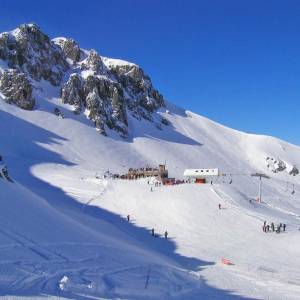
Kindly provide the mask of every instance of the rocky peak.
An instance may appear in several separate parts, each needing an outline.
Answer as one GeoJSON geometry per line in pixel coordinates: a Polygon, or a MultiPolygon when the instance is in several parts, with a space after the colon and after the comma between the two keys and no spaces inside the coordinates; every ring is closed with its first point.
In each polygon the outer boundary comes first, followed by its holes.
{"type": "Polygon", "coordinates": [[[9,67],[20,71],[26,74],[35,80],[39,81],[42,79],[49,81],[53,85],[59,85],[65,72],[68,68],[68,65],[60,48],[53,43],[51,41],[48,36],[43,33],[37,25],[31,24],[24,24],[13,31],[9,33],[0,34],[0,59],[7,61],[9,67]]]}
{"type": "Polygon", "coordinates": [[[103,73],[104,71],[104,65],[100,56],[96,51],[92,49],[89,53],[88,56],[81,66],[83,70],[91,70],[97,73],[103,73]]]}
{"type": "Polygon", "coordinates": [[[60,38],[56,38],[58,39],[53,39],[53,42],[59,46],[62,50],[65,56],[66,57],[72,60],[73,63],[76,63],[81,60],[80,59],[81,55],[81,51],[79,45],[72,39],[60,38]]]}
{"type": "Polygon", "coordinates": [[[84,110],[88,110],[88,117],[94,122],[96,127],[102,134],[106,134],[108,128],[116,131],[124,138],[128,132],[128,113],[140,120],[145,119],[153,123],[158,128],[162,128],[162,124],[167,125],[164,119],[156,114],[157,109],[164,106],[164,98],[153,88],[151,80],[140,67],[134,64],[119,60],[110,59],[102,57],[94,50],[87,51],[80,48],[74,39],[60,38],[51,39],[35,24],[25,24],[12,31],[0,34],[0,60],[4,60],[11,70],[0,71],[0,90],[5,96],[7,102],[14,103],[22,108],[30,109],[34,107],[35,101],[32,95],[34,81],[46,80],[55,86],[60,86],[62,102],[74,106],[74,114],[79,114],[84,110]]]}
{"type": "Polygon", "coordinates": [[[131,98],[135,100],[129,102],[129,108],[133,111],[135,115],[140,116],[151,121],[152,119],[152,113],[159,108],[165,106],[164,101],[162,96],[158,91],[153,88],[151,80],[144,72],[139,66],[132,64],[123,64],[119,65],[110,65],[109,67],[118,80],[131,98]]]}

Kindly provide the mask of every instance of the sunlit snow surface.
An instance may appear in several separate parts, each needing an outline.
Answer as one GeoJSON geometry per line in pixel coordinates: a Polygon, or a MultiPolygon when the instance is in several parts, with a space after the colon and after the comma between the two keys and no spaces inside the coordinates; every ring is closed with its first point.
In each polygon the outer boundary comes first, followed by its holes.
{"type": "Polygon", "coordinates": [[[205,118],[172,106],[158,112],[170,121],[170,125],[159,130],[148,122],[129,119],[130,135],[126,141],[110,131],[108,138],[100,135],[85,115],[75,116],[69,106],[61,104],[58,99],[59,91],[43,83],[36,92],[37,108],[33,111],[25,111],[0,101],[0,153],[4,157],[14,184],[0,179],[0,296],[23,298],[61,297],[71,299],[276,299],[299,299],[300,291],[300,197],[300,176],[290,176],[287,172],[271,173],[266,166],[266,157],[271,156],[285,161],[287,165],[300,165],[300,148],[271,137],[250,135],[226,128],[205,118]],[[166,161],[171,177],[181,178],[185,168],[219,168],[223,173],[236,175],[221,177],[210,185],[185,184],[176,186],[154,187],[151,193],[147,180],[129,181],[95,178],[108,170],[114,173],[125,173],[129,167],[155,166],[166,161]],[[287,233],[263,233],[262,225],[263,221],[287,224],[287,233]],[[258,191],[258,179],[249,175],[255,172],[264,172],[272,178],[263,180],[263,204],[255,202],[258,191]],[[61,119],[52,113],[55,106],[59,106],[67,118],[61,119]],[[170,238],[152,237],[150,232],[153,227],[160,236],[167,230],[170,238]],[[234,265],[228,266],[221,263],[222,258],[228,258],[234,265]],[[125,219],[128,214],[132,217],[130,223],[125,219]],[[296,193],[291,195],[293,183],[296,193]],[[223,209],[218,209],[219,202],[223,209]]]}

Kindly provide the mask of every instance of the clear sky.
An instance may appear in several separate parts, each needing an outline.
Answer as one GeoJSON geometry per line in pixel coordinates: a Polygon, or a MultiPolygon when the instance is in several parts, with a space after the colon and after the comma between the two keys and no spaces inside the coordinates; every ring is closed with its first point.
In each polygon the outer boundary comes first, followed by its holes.
{"type": "Polygon", "coordinates": [[[279,137],[300,145],[300,0],[193,0],[144,0],[46,1],[16,1],[0,0],[0,31],[6,31],[26,22],[35,22],[51,37],[63,36],[75,38],[83,48],[94,48],[102,55],[132,61],[142,66],[151,77],[155,86],[169,101],[231,127],[248,132],[267,134],[279,137]]]}

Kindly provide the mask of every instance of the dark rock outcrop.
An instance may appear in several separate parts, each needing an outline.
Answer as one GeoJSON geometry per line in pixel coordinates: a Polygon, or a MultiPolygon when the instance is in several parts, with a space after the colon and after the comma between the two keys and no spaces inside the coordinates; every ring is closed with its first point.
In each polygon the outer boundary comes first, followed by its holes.
{"type": "Polygon", "coordinates": [[[67,103],[71,105],[74,105],[74,112],[77,114],[81,112],[83,104],[83,90],[81,79],[79,75],[75,73],[70,75],[69,79],[64,85],[61,91],[61,95],[62,101],[63,103],[67,103]]]}
{"type": "Polygon", "coordinates": [[[96,127],[102,134],[106,134],[108,128],[116,131],[124,138],[128,132],[128,113],[140,120],[145,119],[154,123],[157,128],[162,129],[162,126],[169,124],[166,120],[154,115],[159,108],[164,106],[164,98],[153,88],[150,78],[136,65],[118,60],[111,60],[108,64],[106,58],[102,58],[95,50],[86,51],[80,49],[79,45],[72,39],[58,38],[50,40],[48,36],[42,32],[38,26],[33,24],[25,24],[10,32],[0,34],[0,59],[5,61],[10,70],[5,70],[1,76],[0,90],[5,96],[7,102],[14,103],[23,109],[33,109],[35,101],[32,95],[33,85],[38,85],[38,81],[44,80],[50,82],[53,86],[61,86],[61,96],[62,102],[72,105],[76,114],[80,114],[83,110],[88,110],[88,117],[94,122],[96,127]]]}
{"type": "Polygon", "coordinates": [[[49,81],[51,84],[56,86],[60,84],[65,71],[68,69],[68,65],[63,54],[61,49],[50,40],[48,36],[43,33],[37,25],[31,24],[25,24],[10,33],[4,33],[0,35],[0,59],[7,61],[9,67],[24,72],[34,79],[38,81],[42,79],[49,81]]]}
{"type": "Polygon", "coordinates": [[[82,64],[81,66],[82,70],[91,70],[97,73],[103,73],[105,69],[104,65],[101,58],[98,53],[94,50],[92,49],[89,53],[88,57],[86,59],[82,64]]]}
{"type": "Polygon", "coordinates": [[[281,172],[286,169],[286,165],[282,160],[273,158],[274,157],[267,157],[266,159],[267,167],[269,170],[275,173],[281,172]]]}
{"type": "Polygon", "coordinates": [[[295,176],[299,174],[299,169],[295,166],[293,166],[291,170],[289,172],[290,175],[295,176]]]}
{"type": "Polygon", "coordinates": [[[63,103],[67,103],[77,107],[76,111],[81,110],[83,106],[90,111],[88,117],[95,122],[96,127],[101,133],[105,133],[104,125],[107,125],[108,128],[117,130],[122,136],[126,136],[127,132],[127,119],[122,89],[118,84],[105,78],[100,78],[93,75],[88,76],[86,79],[79,78],[78,74],[72,74],[67,82],[62,86],[62,99],[63,103]]]}
{"type": "Polygon", "coordinates": [[[62,49],[62,50],[65,56],[66,57],[70,59],[75,63],[79,61],[81,56],[81,51],[79,45],[72,39],[58,39],[53,41],[62,49]]]}
{"type": "Polygon", "coordinates": [[[18,73],[16,70],[10,69],[3,72],[2,74],[0,71],[0,89],[5,97],[5,101],[9,103],[13,103],[20,107],[24,109],[29,110],[33,109],[35,104],[35,100],[32,96],[32,87],[25,73],[18,73]]]}
{"type": "Polygon", "coordinates": [[[164,101],[162,95],[160,95],[158,91],[153,88],[150,78],[144,74],[143,70],[139,67],[133,64],[123,64],[125,65],[110,66],[110,70],[121,84],[126,91],[126,93],[131,97],[127,100],[129,109],[133,112],[135,116],[139,118],[141,117],[151,121],[152,119],[152,113],[159,108],[165,106],[164,101]]]}

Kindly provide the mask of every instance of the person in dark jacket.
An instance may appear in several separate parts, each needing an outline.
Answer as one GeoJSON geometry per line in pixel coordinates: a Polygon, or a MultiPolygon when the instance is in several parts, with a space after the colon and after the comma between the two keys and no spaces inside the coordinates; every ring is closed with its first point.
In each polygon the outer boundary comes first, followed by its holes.
{"type": "Polygon", "coordinates": [[[286,224],[283,224],[283,231],[286,231],[286,224]]]}
{"type": "Polygon", "coordinates": [[[130,215],[127,215],[127,220],[129,223],[130,219],[130,215]]]}
{"type": "Polygon", "coordinates": [[[151,231],[151,235],[154,236],[155,234],[154,228],[152,228],[151,231]]]}
{"type": "Polygon", "coordinates": [[[279,225],[278,224],[276,231],[276,233],[280,233],[281,226],[279,225]]]}
{"type": "Polygon", "coordinates": [[[272,231],[274,232],[275,230],[275,226],[273,222],[271,224],[272,231]]]}
{"type": "Polygon", "coordinates": [[[166,240],[168,237],[168,232],[166,230],[164,234],[166,240]]]}
{"type": "Polygon", "coordinates": [[[264,227],[262,227],[264,232],[266,232],[266,221],[264,221],[263,226],[264,227]]]}

